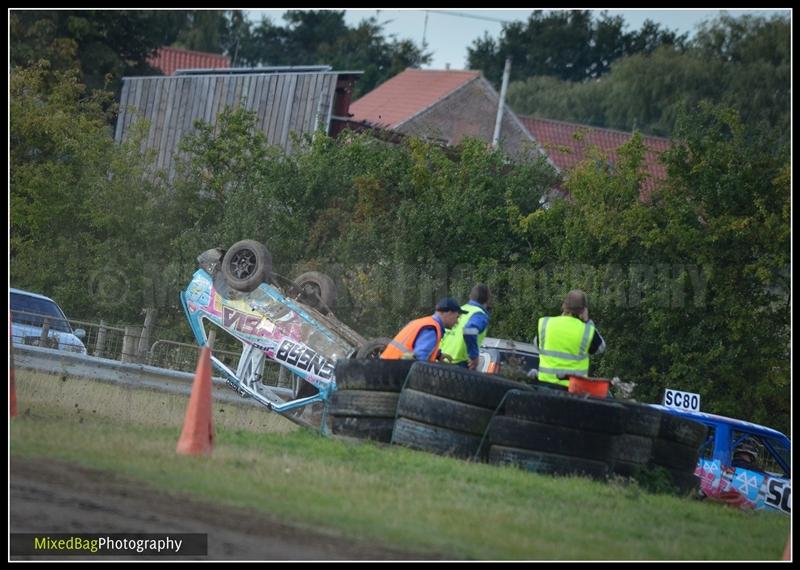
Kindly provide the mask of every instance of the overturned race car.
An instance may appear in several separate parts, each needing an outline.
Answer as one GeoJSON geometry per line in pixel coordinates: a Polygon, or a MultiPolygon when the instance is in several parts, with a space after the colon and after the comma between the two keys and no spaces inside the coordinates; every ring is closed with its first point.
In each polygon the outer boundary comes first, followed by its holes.
{"type": "Polygon", "coordinates": [[[263,244],[252,240],[242,240],[227,249],[216,248],[205,251],[197,259],[199,266],[187,288],[179,295],[196,341],[203,347],[208,339],[207,324],[216,325],[234,337],[241,345],[241,354],[235,371],[212,355],[212,364],[242,396],[251,397],[274,412],[283,413],[314,403],[328,400],[335,389],[334,366],[337,360],[355,356],[368,357],[375,346],[381,346],[383,341],[369,342],[336,318],[332,310],[335,303],[335,286],[331,278],[319,272],[307,272],[292,280],[272,272],[271,254],[263,244]],[[261,381],[265,359],[274,360],[293,374],[293,386],[289,394],[261,381]]]}

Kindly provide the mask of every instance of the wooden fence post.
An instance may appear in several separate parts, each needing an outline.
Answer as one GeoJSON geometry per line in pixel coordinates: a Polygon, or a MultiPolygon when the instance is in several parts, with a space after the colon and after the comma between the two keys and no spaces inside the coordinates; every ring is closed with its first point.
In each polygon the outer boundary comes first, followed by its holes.
{"type": "Polygon", "coordinates": [[[50,323],[49,318],[44,318],[39,340],[39,347],[50,348],[50,342],[49,335],[50,323]]]}
{"type": "Polygon", "coordinates": [[[121,362],[137,362],[137,353],[138,343],[140,336],[140,327],[132,326],[125,326],[122,349],[121,362]]]}
{"type": "Polygon", "coordinates": [[[138,344],[138,356],[141,362],[146,362],[149,351],[150,338],[152,337],[155,326],[155,322],[156,308],[144,308],[145,316],[144,326],[138,344]]]}
{"type": "Polygon", "coordinates": [[[104,358],[106,337],[107,332],[106,325],[105,321],[101,319],[95,344],[94,356],[102,358],[103,356],[104,358]]]}

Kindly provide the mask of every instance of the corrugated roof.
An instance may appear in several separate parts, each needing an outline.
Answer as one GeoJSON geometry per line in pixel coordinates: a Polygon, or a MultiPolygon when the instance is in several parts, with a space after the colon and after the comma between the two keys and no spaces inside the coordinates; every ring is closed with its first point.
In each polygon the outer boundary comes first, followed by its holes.
{"type": "Polygon", "coordinates": [[[480,77],[480,72],[465,70],[454,71],[446,70],[431,70],[408,69],[386,81],[350,105],[350,111],[353,120],[367,122],[389,128],[395,128],[468,83],[480,77]]]}
{"type": "Polygon", "coordinates": [[[166,47],[162,47],[157,50],[155,55],[148,58],[147,61],[151,66],[160,70],[166,75],[172,75],[177,69],[221,68],[230,68],[230,59],[226,56],[213,53],[202,52],[166,47]]]}
{"type": "MultiPolygon", "coordinates": [[[[629,140],[633,133],[609,129],[600,128],[574,123],[520,116],[522,122],[552,160],[562,170],[568,170],[587,158],[586,153],[589,148],[596,146],[606,154],[612,163],[616,163],[618,159],[617,148],[629,140]],[[582,137],[576,138],[576,133],[580,133],[582,137]]],[[[646,199],[655,187],[658,181],[666,179],[666,168],[657,158],[670,147],[670,139],[643,135],[643,141],[646,147],[645,160],[647,171],[650,176],[643,184],[642,198],[646,199]]]]}

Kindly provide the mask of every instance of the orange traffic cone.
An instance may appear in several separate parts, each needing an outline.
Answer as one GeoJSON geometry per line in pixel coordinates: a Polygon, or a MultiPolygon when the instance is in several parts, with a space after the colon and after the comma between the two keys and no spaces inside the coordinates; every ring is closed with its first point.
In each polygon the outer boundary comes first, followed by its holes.
{"type": "Polygon", "coordinates": [[[15,385],[15,371],[13,357],[13,342],[11,325],[10,312],[9,315],[9,354],[10,358],[9,365],[10,368],[9,373],[9,414],[11,418],[16,417],[17,413],[17,407],[15,385]]]}
{"type": "Polygon", "coordinates": [[[207,344],[203,347],[198,362],[183,428],[176,448],[177,454],[192,455],[210,455],[212,451],[214,435],[212,422],[211,369],[211,346],[213,342],[214,332],[213,330],[207,344]]]}
{"type": "Polygon", "coordinates": [[[782,560],[787,560],[787,561],[791,560],[791,534],[790,534],[785,547],[782,560]]]}

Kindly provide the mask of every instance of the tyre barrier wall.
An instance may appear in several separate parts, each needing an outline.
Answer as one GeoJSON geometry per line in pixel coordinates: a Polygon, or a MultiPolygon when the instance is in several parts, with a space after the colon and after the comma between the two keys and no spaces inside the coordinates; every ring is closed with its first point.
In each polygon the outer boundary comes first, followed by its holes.
{"type": "Polygon", "coordinates": [[[464,458],[473,458],[478,454],[482,438],[488,427],[495,411],[510,390],[531,390],[520,383],[446,364],[416,363],[411,369],[398,402],[397,418],[391,442],[414,448],[464,458]]]}
{"type": "Polygon", "coordinates": [[[329,409],[331,430],[333,434],[359,438],[365,438],[388,443],[391,439],[399,396],[409,372],[414,362],[401,360],[357,359],[338,360],[335,367],[336,389],[332,396],[329,409]]]}
{"type": "Polygon", "coordinates": [[[439,454],[517,467],[546,474],[561,475],[576,474],[602,479],[615,475],[633,478],[649,484],[656,479],[682,493],[697,487],[697,480],[693,473],[707,432],[706,426],[642,404],[594,398],[534,387],[454,366],[409,361],[348,360],[336,364],[337,389],[331,401],[331,426],[334,434],[373,439],[439,454]]]}
{"type": "Polygon", "coordinates": [[[696,487],[698,482],[694,474],[701,446],[707,436],[707,428],[702,424],[669,414],[642,404],[581,397],[566,393],[538,389],[531,393],[511,393],[488,428],[489,462],[515,465],[539,472],[558,474],[580,474],[601,478],[616,475],[649,481],[660,476],[668,479],[665,483],[682,493],[696,487]]]}

